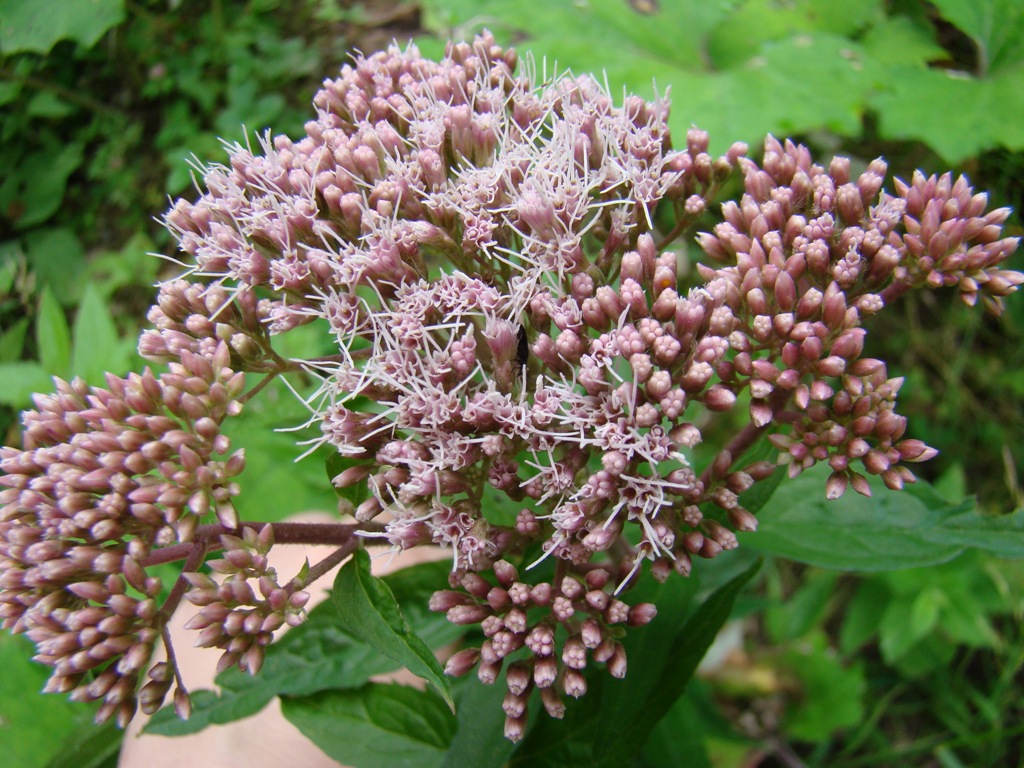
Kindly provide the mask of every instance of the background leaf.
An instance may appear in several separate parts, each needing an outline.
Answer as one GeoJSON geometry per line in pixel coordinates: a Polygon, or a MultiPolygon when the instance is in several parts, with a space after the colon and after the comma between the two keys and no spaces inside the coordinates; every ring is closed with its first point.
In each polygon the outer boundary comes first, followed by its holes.
{"type": "Polygon", "coordinates": [[[85,287],[73,327],[73,343],[71,361],[71,372],[94,386],[102,386],[105,380],[104,373],[108,371],[117,375],[125,375],[131,366],[125,343],[121,341],[109,309],[96,285],[90,282],[85,287]]]}
{"type": "Polygon", "coordinates": [[[26,2],[19,0],[0,0],[0,51],[6,55],[27,51],[46,53],[61,39],[72,39],[88,49],[109,29],[121,23],[124,17],[124,0],[118,0],[33,0],[26,2]]]}
{"type": "Polygon", "coordinates": [[[68,379],[71,369],[71,335],[63,310],[50,287],[45,287],[40,298],[36,329],[36,337],[39,350],[40,363],[49,375],[68,379]]]}
{"type": "Polygon", "coordinates": [[[873,497],[867,498],[850,491],[835,501],[828,501],[824,495],[825,481],[830,470],[826,465],[819,465],[780,486],[760,514],[758,532],[737,534],[742,546],[825,568],[866,571],[919,567],[948,561],[970,546],[989,548],[1003,556],[1024,556],[1024,521],[1019,512],[1007,518],[985,518],[974,511],[973,499],[956,504],[948,502],[922,481],[901,491],[890,491],[876,478],[870,478],[873,497]]]}
{"type": "MultiPolygon", "coordinates": [[[[91,744],[94,737],[109,745],[112,735],[114,744],[120,743],[120,731],[110,735],[109,730],[91,725],[92,709],[69,701],[65,697],[39,694],[49,675],[47,668],[30,660],[31,646],[24,638],[0,633],[0,715],[0,765],[21,768],[42,768],[61,755],[63,742],[73,737],[78,741],[91,744]]],[[[85,759],[92,751],[82,751],[82,761],[75,765],[91,768],[102,764],[85,759]]]]}
{"type": "Polygon", "coordinates": [[[31,405],[31,396],[35,393],[46,393],[52,391],[53,383],[51,378],[40,364],[33,362],[9,362],[0,364],[0,403],[17,408],[27,407],[31,405]]]}

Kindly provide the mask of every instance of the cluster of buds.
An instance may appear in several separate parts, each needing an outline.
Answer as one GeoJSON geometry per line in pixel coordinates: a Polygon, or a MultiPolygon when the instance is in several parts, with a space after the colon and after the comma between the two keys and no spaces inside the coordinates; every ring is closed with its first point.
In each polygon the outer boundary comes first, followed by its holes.
{"type": "Polygon", "coordinates": [[[518,570],[510,563],[501,559],[492,565],[497,586],[473,572],[451,579],[461,589],[436,592],[431,598],[430,609],[446,613],[448,620],[459,625],[480,624],[486,639],[479,648],[463,648],[448,659],[446,673],[459,677],[476,667],[478,677],[484,684],[495,684],[506,658],[524,647],[529,654],[508,664],[505,681],[508,691],[502,704],[506,715],[505,736],[514,742],[521,739],[526,729],[528,699],[535,686],[539,691],[543,707],[550,717],[561,718],[565,714],[564,694],[577,699],[586,693],[587,682],[583,672],[589,660],[606,665],[609,674],[619,679],[626,675],[626,655],[615,625],[643,626],[656,616],[656,606],[647,602],[630,607],[612,594],[613,574],[605,568],[593,568],[580,578],[570,575],[532,585],[519,580],[518,570]],[[555,638],[560,625],[568,635],[559,651],[555,638]]]}
{"type": "MultiPolygon", "coordinates": [[[[776,463],[738,461],[757,438],[769,436],[793,476],[822,460],[831,465],[826,495],[870,491],[863,470],[896,489],[915,477],[902,463],[928,459],[935,451],[905,435],[905,420],[894,411],[899,385],[880,361],[864,358],[864,320],[911,288],[949,286],[997,311],[1024,276],[999,267],[1018,243],[1001,235],[1007,210],[990,211],[963,179],[921,177],[883,193],[885,164],[877,159],[854,181],[843,157],[818,167],[804,147],[769,139],[760,165],[738,144],[714,158],[705,132],[690,129],[677,147],[668,128],[668,100],[615,102],[592,77],[560,77],[541,85],[517,71],[517,56],[486,35],[449,47],[442,62],[426,61],[412,46],[358,58],[314,97],[317,113],[299,140],[266,136],[259,150],[233,145],[228,165],[205,168],[201,198],[175,203],[164,219],[189,263],[185,276],[162,285],[139,351],[149,359],[171,363],[171,373],[115,379],[102,392],[73,382],[26,416],[26,448],[0,453],[0,588],[4,626],[29,633],[55,671],[52,688],[106,701],[100,714],[130,717],[144,663],[183,593],[202,610],[192,624],[201,644],[222,649],[221,665],[257,671],[276,628],[301,621],[305,585],[328,569],[329,559],[281,586],[265,560],[275,533],[270,525],[241,526],[230,501],[242,456],[230,456],[219,423],[237,411],[245,372],[279,376],[303,367],[323,383],[307,400],[325,443],[347,460],[334,485],[365,485],[368,497],[355,509],[356,527],[401,549],[436,544],[452,551],[451,589],[436,593],[430,605],[459,625],[480,625],[486,640],[453,656],[447,668],[494,683],[504,668],[508,737],[523,736],[527,696],[535,686],[550,716],[562,716],[564,695],[583,695],[590,661],[625,674],[622,628],[650,622],[655,607],[623,602],[642,567],[661,580],[736,546],[735,531],[752,531],[758,522],[741,504],[742,493],[774,472],[776,463]],[[726,179],[739,169],[746,194],[722,208],[724,222],[697,239],[710,264],[698,264],[699,285],[670,246],[705,214],[726,179]],[[162,607],[144,565],[163,549],[192,542],[204,516],[219,521],[202,545],[189,548],[183,575],[162,607]],[[690,463],[709,418],[748,401],[748,422],[698,477],[690,463]],[[315,360],[284,360],[271,347],[275,336],[317,321],[338,352],[315,360]],[[208,564],[222,582],[200,572],[208,544],[218,542],[225,556],[208,564]],[[554,559],[555,578],[530,577],[544,558],[554,559]],[[522,507],[514,522],[494,510],[522,507]]],[[[150,712],[179,680],[170,658],[153,668],[138,700],[150,712]]]]}
{"type": "Polygon", "coordinates": [[[707,255],[730,266],[700,269],[707,280],[726,279],[739,324],[730,342],[736,354],[716,371],[725,386],[749,389],[751,422],[760,427],[775,422],[792,430],[772,435],[773,443],[785,453],[792,477],[820,461],[827,461],[833,470],[826,491],[834,499],[850,487],[869,496],[868,480],[853,468],[856,464],[895,490],[916,478],[901,462],[925,461],[937,453],[916,439],[902,440],[907,420],[895,413],[895,400],[903,378],[889,378],[883,361],[862,357],[866,332],[860,321],[914,287],[958,287],[965,302],[974,304],[980,292],[987,307],[1000,313],[1002,298],[1015,290],[1024,276],[999,266],[1016,249],[1018,239],[1001,237],[1001,226],[1010,212],[1004,208],[985,213],[986,195],[974,193],[963,178],[915,176],[910,186],[897,180],[897,197],[881,192],[887,165],[878,158],[854,181],[847,158],[834,158],[827,170],[813,163],[806,148],[768,138],[762,166],[742,159],[746,193],[739,202],[723,205],[724,222],[698,238],[707,255]],[[773,407],[772,398],[793,404],[788,410],[773,407]]]}
{"type": "Polygon", "coordinates": [[[217,665],[217,672],[236,666],[254,675],[262,667],[265,647],[272,641],[274,631],[286,624],[294,627],[304,619],[303,608],[309,599],[309,593],[297,588],[304,583],[305,574],[300,573],[284,587],[279,584],[276,570],[268,565],[267,556],[274,542],[273,525],[264,525],[258,533],[250,527],[243,528],[242,537],[222,534],[223,558],[207,562],[209,569],[226,577],[219,583],[204,573],[188,572],[184,576],[193,588],[186,595],[187,600],[202,609],[186,624],[186,629],[202,630],[195,644],[200,647],[217,647],[224,651],[217,665]],[[251,581],[257,584],[259,596],[252,586],[251,581]]]}
{"type": "Polygon", "coordinates": [[[229,440],[220,432],[223,419],[238,410],[244,375],[229,368],[229,350],[221,343],[209,359],[185,351],[167,373],[107,377],[108,388],[90,387],[80,380],[57,383],[57,394],[36,397],[37,410],[24,414],[24,450],[4,447],[0,453],[0,614],[4,628],[24,633],[38,645],[36,660],[54,667],[46,690],[71,693],[73,700],[103,700],[96,717],[126,723],[138,707],[136,689],[169,616],[161,604],[162,580],[146,571],[153,549],[191,541],[202,518],[211,517],[233,527],[238,523],[232,500],[238,489],[234,481],[245,465],[241,450],[231,454],[229,440]]]}

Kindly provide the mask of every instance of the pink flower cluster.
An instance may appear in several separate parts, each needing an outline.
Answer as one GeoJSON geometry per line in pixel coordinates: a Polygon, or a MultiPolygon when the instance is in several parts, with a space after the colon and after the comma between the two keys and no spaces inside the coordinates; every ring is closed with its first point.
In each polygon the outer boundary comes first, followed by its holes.
{"type": "MultiPolygon", "coordinates": [[[[618,625],[643,626],[656,608],[620,601],[644,563],[661,580],[737,544],[734,530],[754,531],[757,519],[741,505],[742,493],[774,471],[775,462],[738,463],[755,439],[769,435],[792,477],[822,460],[833,468],[825,493],[870,492],[864,474],[879,475],[893,489],[915,479],[904,463],[928,459],[935,451],[905,435],[905,420],[893,410],[901,380],[889,378],[883,362],[863,357],[865,319],[911,288],[949,286],[997,311],[1024,276],[999,268],[1018,243],[1000,232],[1007,210],[990,211],[963,179],[919,176],[883,193],[885,163],[878,159],[854,180],[848,159],[816,166],[805,148],[769,138],[760,165],[739,144],[713,158],[706,133],[691,129],[677,147],[667,126],[668,103],[629,97],[618,107],[595,79],[562,77],[541,85],[487,34],[431,63],[411,47],[358,58],[314,97],[317,113],[301,139],[266,138],[258,151],[235,144],[228,165],[204,170],[205,193],[195,202],[178,201],[165,217],[189,263],[186,275],[162,286],[139,350],[152,360],[172,361],[172,375],[135,377],[104,394],[71,384],[28,419],[26,451],[5,450],[1,523],[4,625],[32,634],[64,691],[80,684],[82,673],[130,646],[79,664],[83,647],[126,636],[143,649],[113,675],[136,675],[155,640],[151,607],[99,609],[126,589],[158,589],[136,574],[138,560],[169,535],[186,543],[202,515],[215,510],[225,531],[222,584],[197,573],[187,576],[202,643],[224,649],[222,664],[257,670],[275,628],[301,619],[307,575],[280,586],[265,565],[273,529],[239,531],[228,500],[241,459],[214,459],[228,448],[213,428],[236,407],[241,371],[278,375],[302,367],[323,381],[312,402],[321,438],[348,460],[335,486],[366,485],[368,498],[353,511],[363,534],[382,537],[398,549],[440,544],[452,553],[451,589],[437,592],[430,606],[458,624],[479,624],[486,640],[451,657],[447,670],[494,683],[506,661],[506,734],[520,739],[533,686],[553,717],[587,688],[582,670],[593,661],[620,677],[627,667],[618,625]],[[722,207],[723,222],[697,240],[712,265],[698,264],[698,281],[671,245],[705,215],[724,182],[739,169],[746,194],[722,207]],[[747,424],[698,477],[690,463],[708,419],[743,403],[747,424]],[[272,349],[273,336],[312,322],[337,343],[338,354],[315,360],[284,360],[272,349]],[[81,611],[120,618],[83,638],[81,611]],[[40,439],[38,421],[52,411],[63,426],[40,439]],[[118,398],[129,398],[112,417],[95,410],[118,398]],[[169,390],[180,391],[179,406],[155,404],[169,390]],[[549,557],[555,568],[530,569],[549,557]]],[[[134,677],[111,705],[134,712],[134,677]]],[[[91,682],[86,698],[108,694],[91,682]]],[[[197,571],[206,549],[185,570],[197,571]]]]}

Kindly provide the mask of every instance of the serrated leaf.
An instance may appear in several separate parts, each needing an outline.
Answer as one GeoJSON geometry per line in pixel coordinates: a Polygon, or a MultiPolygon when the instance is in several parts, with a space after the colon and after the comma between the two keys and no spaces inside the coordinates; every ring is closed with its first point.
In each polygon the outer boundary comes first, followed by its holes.
{"type": "Polygon", "coordinates": [[[455,719],[440,700],[426,692],[404,685],[372,683],[356,690],[326,691],[306,698],[284,697],[281,710],[287,719],[329,756],[354,768],[441,768],[455,729],[455,719]]]}
{"type": "Polygon", "coordinates": [[[369,557],[365,550],[360,549],[340,570],[334,584],[332,600],[337,610],[341,625],[345,630],[399,663],[428,682],[454,711],[450,682],[431,650],[410,627],[387,583],[371,575],[369,557]]]}
{"type": "Polygon", "coordinates": [[[836,501],[825,500],[824,489],[829,467],[820,465],[781,485],[759,516],[758,532],[737,534],[742,545],[766,553],[836,570],[876,571],[918,567],[945,562],[957,556],[968,546],[991,547],[995,552],[1014,553],[1024,544],[1024,522],[1015,515],[1000,524],[1001,518],[985,518],[973,511],[973,501],[969,500],[956,504],[949,503],[923,482],[908,486],[902,492],[890,491],[876,478],[870,478],[873,496],[868,499],[850,491],[836,501]]]}
{"type": "Polygon", "coordinates": [[[623,89],[648,97],[654,96],[653,80],[662,92],[670,85],[676,95],[669,122],[674,135],[682,137],[693,124],[710,132],[712,152],[721,152],[738,139],[759,145],[766,133],[786,135],[822,128],[858,135],[868,96],[879,86],[885,72],[868,58],[855,40],[811,26],[812,31],[765,41],[763,45],[745,43],[742,60],[727,69],[714,69],[707,55],[708,38],[716,27],[727,28],[734,18],[735,4],[684,0],[661,3],[657,12],[641,15],[619,0],[593,0],[585,4],[561,0],[533,4],[529,13],[523,13],[523,3],[504,0],[452,3],[430,0],[428,18],[442,19],[461,36],[487,26],[506,44],[514,40],[520,53],[531,52],[537,61],[547,61],[547,71],[605,74],[614,97],[623,89]]]}
{"type": "Polygon", "coordinates": [[[78,0],[72,3],[65,0],[0,0],[0,50],[5,55],[23,52],[47,53],[59,40],[68,39],[76,41],[85,48],[91,47],[109,29],[121,23],[124,18],[124,0],[78,0]]]}
{"type": "Polygon", "coordinates": [[[972,38],[978,49],[978,74],[982,76],[1018,66],[1024,59],[1024,4],[1019,0],[973,0],[966,2],[959,0],[932,0],[944,18],[972,38]]]}
{"type": "Polygon", "coordinates": [[[887,81],[887,87],[872,98],[871,106],[878,114],[882,133],[889,138],[919,140],[928,143],[947,163],[956,164],[988,148],[999,146],[1012,150],[1024,149],[1024,90],[1021,86],[1024,70],[1019,69],[986,79],[978,79],[966,74],[943,70],[893,69],[887,81]],[[939,104],[945,106],[938,120],[936,112],[939,104]]]}
{"type": "MultiPolygon", "coordinates": [[[[356,688],[365,684],[372,676],[394,671],[399,664],[345,631],[341,626],[335,605],[328,599],[316,606],[303,624],[289,631],[279,640],[268,646],[264,665],[259,674],[252,677],[234,668],[218,676],[219,694],[206,690],[193,692],[193,710],[190,720],[180,721],[170,707],[163,707],[147,724],[145,732],[172,737],[197,732],[210,725],[227,723],[257,713],[277,695],[307,696],[328,689],[356,688]]],[[[449,644],[462,634],[463,629],[448,622],[443,614],[431,613],[426,605],[430,594],[446,585],[447,563],[425,563],[398,571],[384,578],[399,601],[407,605],[405,615],[420,637],[433,648],[449,644]]]]}

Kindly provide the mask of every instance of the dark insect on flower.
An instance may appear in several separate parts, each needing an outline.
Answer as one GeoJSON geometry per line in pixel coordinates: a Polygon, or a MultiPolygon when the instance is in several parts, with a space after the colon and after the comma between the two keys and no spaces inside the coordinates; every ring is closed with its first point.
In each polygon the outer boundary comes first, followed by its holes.
{"type": "Polygon", "coordinates": [[[517,336],[517,363],[520,368],[527,366],[528,362],[529,348],[526,330],[525,326],[519,324],[517,336]]]}

